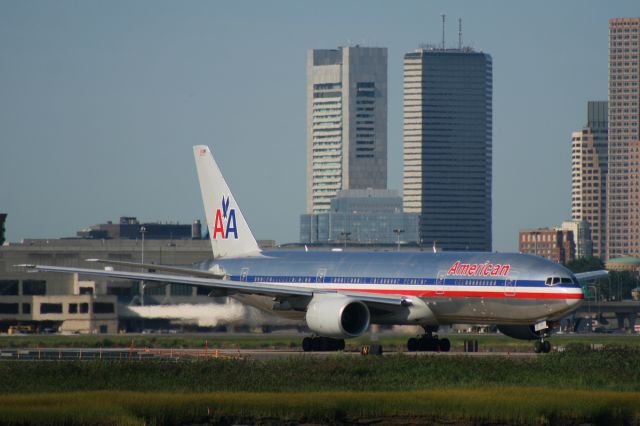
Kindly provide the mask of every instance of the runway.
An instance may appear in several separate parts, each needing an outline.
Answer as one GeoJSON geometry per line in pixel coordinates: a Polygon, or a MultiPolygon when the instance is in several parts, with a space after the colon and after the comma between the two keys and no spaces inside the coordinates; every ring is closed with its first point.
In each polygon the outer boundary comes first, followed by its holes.
{"type": "MultiPolygon", "coordinates": [[[[336,352],[305,352],[301,350],[275,349],[184,349],[124,348],[13,348],[0,350],[0,361],[80,361],[103,360],[143,361],[160,360],[171,361],[205,359],[255,359],[262,360],[279,359],[302,356],[307,357],[356,356],[363,356],[361,352],[354,349],[336,352]]],[[[462,352],[458,351],[446,352],[401,352],[392,350],[384,352],[382,356],[391,356],[401,353],[407,356],[434,356],[457,357],[461,356],[474,357],[498,356],[509,357],[530,357],[539,355],[532,352],[493,352],[489,351],[477,352],[462,352]]],[[[377,355],[366,355],[372,357],[377,355]]]]}

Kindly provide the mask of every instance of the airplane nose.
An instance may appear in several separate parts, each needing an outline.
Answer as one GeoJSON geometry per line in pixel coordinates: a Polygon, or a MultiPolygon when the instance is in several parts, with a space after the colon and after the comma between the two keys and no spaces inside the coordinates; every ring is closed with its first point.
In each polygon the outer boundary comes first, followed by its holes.
{"type": "Polygon", "coordinates": [[[566,303],[569,308],[576,309],[581,305],[584,299],[584,293],[582,293],[579,298],[574,298],[566,299],[566,303]]]}

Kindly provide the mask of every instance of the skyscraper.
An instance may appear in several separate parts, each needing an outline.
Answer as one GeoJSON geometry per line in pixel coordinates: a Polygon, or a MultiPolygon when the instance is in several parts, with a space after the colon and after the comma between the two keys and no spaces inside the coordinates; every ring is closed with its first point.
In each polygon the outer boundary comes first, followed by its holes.
{"type": "Polygon", "coordinates": [[[609,20],[609,79],[608,140],[607,221],[607,259],[628,255],[640,256],[640,92],[640,18],[615,18],[609,20]]]}
{"type": "MultiPolygon", "coordinates": [[[[588,223],[593,243],[593,256],[604,257],[606,252],[606,188],[608,164],[608,107],[606,101],[589,101],[588,106],[587,123],[582,130],[572,133],[572,220],[577,221],[583,221],[588,223]]],[[[580,252],[577,257],[582,257],[580,252]]]]}
{"type": "Polygon", "coordinates": [[[307,213],[320,213],[329,210],[331,201],[340,190],[357,189],[386,189],[387,181],[387,49],[355,46],[328,50],[308,50],[307,64],[307,213]]]}
{"type": "Polygon", "coordinates": [[[430,246],[434,241],[444,250],[469,250],[492,251],[492,60],[490,55],[467,48],[452,49],[421,48],[404,56],[404,117],[403,142],[404,146],[403,197],[405,212],[420,213],[420,241],[430,246]]]}

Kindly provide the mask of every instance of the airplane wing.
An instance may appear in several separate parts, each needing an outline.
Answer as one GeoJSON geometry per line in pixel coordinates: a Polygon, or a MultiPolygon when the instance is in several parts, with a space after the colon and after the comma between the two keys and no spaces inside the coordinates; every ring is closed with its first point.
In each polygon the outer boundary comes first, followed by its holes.
{"type": "Polygon", "coordinates": [[[225,275],[222,273],[217,273],[206,270],[200,270],[175,266],[152,264],[113,260],[95,259],[85,259],[85,261],[110,265],[117,265],[135,268],[141,268],[149,270],[160,271],[208,278],[214,278],[223,279],[225,275]]]}
{"type": "Polygon", "coordinates": [[[595,281],[599,279],[608,277],[610,271],[604,270],[596,270],[598,271],[593,271],[581,273],[575,273],[574,275],[580,283],[595,281]]]}
{"type": "Polygon", "coordinates": [[[407,306],[412,304],[411,298],[403,295],[379,295],[356,292],[344,292],[339,290],[319,289],[281,284],[275,284],[253,283],[234,281],[218,278],[207,278],[191,276],[161,274],[79,268],[26,264],[16,266],[27,268],[27,272],[42,272],[73,273],[87,275],[156,282],[183,284],[197,286],[229,290],[230,293],[242,293],[284,298],[291,297],[307,297],[311,299],[314,294],[327,293],[340,293],[366,303],[382,305],[407,306]]]}

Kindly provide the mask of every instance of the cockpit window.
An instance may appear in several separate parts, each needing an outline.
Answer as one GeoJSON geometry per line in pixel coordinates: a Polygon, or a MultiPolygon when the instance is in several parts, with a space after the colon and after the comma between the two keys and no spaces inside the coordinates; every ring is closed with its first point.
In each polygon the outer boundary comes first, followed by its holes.
{"type": "Polygon", "coordinates": [[[545,285],[550,286],[554,286],[560,284],[572,284],[573,282],[572,278],[566,277],[547,277],[545,281],[545,285]]]}

